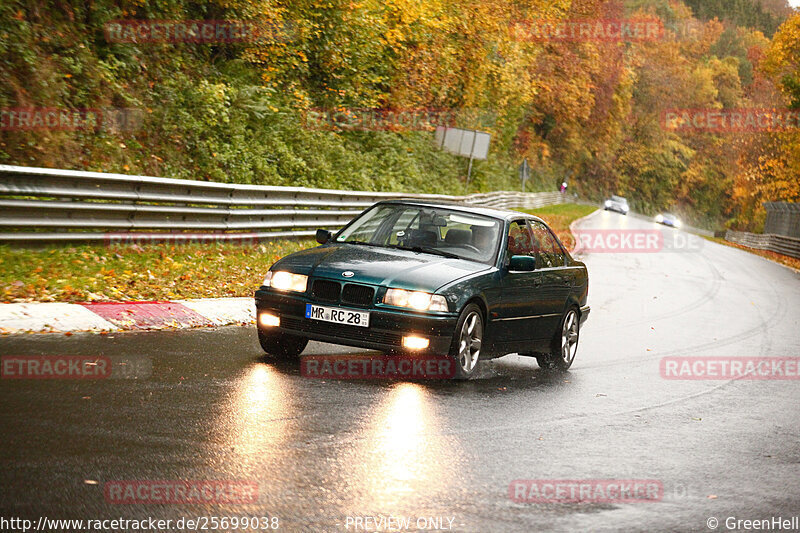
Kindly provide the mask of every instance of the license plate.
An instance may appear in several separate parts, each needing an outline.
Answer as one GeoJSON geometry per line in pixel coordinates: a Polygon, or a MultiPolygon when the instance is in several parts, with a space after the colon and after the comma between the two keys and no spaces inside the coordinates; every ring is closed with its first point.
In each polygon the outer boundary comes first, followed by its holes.
{"type": "Polygon", "coordinates": [[[305,317],[310,319],[363,327],[369,327],[370,313],[339,308],[306,304],[305,317]]]}

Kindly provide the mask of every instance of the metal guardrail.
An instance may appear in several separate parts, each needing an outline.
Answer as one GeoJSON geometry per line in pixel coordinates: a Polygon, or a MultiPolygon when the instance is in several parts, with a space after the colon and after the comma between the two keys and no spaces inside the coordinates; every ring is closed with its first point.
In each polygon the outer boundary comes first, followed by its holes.
{"type": "Polygon", "coordinates": [[[800,203],[794,202],[766,202],[764,205],[766,209],[766,217],[764,231],[767,234],[781,235],[794,238],[800,238],[800,203]]]}
{"type": "Polygon", "coordinates": [[[563,202],[559,192],[537,193],[499,192],[461,196],[354,191],[232,184],[141,176],[0,165],[0,241],[24,243],[31,241],[69,241],[126,240],[126,236],[138,240],[193,240],[212,237],[216,240],[263,239],[313,236],[316,228],[338,229],[367,207],[380,200],[407,198],[456,202],[477,206],[512,209],[517,208],[529,209],[563,202]]]}
{"type": "Polygon", "coordinates": [[[757,234],[745,232],[740,232],[728,230],[725,235],[725,240],[738,244],[752,248],[771,251],[796,258],[800,258],[800,238],[796,238],[773,234],[757,234]]]}

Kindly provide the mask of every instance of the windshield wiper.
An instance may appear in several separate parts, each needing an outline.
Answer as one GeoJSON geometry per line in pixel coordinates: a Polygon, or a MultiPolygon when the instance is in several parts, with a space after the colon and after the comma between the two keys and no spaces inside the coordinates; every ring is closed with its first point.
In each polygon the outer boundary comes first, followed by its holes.
{"type": "Polygon", "coordinates": [[[412,251],[420,253],[426,253],[435,255],[439,255],[444,257],[458,259],[463,259],[462,257],[456,254],[437,249],[418,246],[401,246],[397,245],[392,247],[404,250],[412,251]]]}
{"type": "Polygon", "coordinates": [[[373,243],[362,241],[344,241],[345,244],[363,245],[365,246],[389,248],[405,250],[420,253],[426,253],[456,259],[462,259],[464,258],[456,254],[437,249],[418,246],[385,245],[377,243],[373,243]]]}
{"type": "Polygon", "coordinates": [[[360,241],[356,240],[354,241],[342,241],[346,244],[351,244],[369,246],[375,247],[376,246],[383,246],[381,245],[376,243],[372,243],[364,241],[360,241]]]}

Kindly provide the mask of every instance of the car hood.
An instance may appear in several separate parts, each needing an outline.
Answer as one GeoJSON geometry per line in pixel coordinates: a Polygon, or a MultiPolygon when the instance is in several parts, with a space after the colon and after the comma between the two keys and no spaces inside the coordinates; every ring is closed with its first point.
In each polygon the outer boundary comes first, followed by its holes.
{"type": "Polygon", "coordinates": [[[326,278],[415,290],[433,291],[446,284],[468,275],[489,269],[488,265],[476,262],[402,250],[347,244],[336,244],[300,251],[283,258],[273,265],[273,270],[286,270],[297,273],[326,278]],[[345,278],[342,274],[347,271],[354,273],[351,277],[345,278]]]}

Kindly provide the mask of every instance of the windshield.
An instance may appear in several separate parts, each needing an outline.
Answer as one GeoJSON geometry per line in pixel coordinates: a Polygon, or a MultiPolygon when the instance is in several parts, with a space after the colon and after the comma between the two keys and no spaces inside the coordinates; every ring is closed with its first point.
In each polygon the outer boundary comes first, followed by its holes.
{"type": "Polygon", "coordinates": [[[621,197],[617,196],[612,196],[612,200],[618,202],[623,203],[627,203],[627,202],[626,198],[621,197]]]}
{"type": "Polygon", "coordinates": [[[412,250],[419,252],[470,260],[490,264],[494,262],[501,235],[502,221],[493,218],[441,208],[399,204],[382,204],[372,208],[357,218],[336,237],[336,241],[350,243],[412,250]]]}

